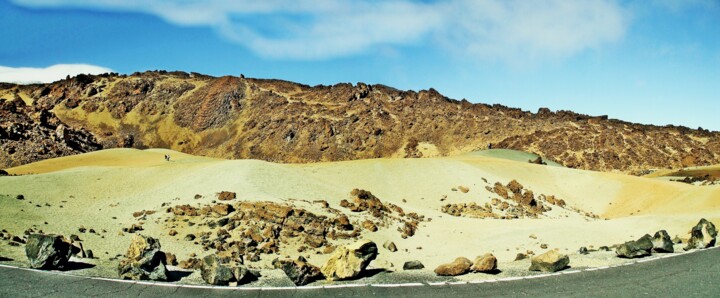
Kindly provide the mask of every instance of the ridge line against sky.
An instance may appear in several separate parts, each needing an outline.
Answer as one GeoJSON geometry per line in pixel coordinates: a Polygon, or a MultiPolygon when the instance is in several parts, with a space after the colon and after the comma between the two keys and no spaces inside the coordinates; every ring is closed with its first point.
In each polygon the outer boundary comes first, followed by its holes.
{"type": "Polygon", "coordinates": [[[8,28],[10,40],[16,41],[0,50],[0,81],[22,82],[19,71],[32,80],[34,70],[39,76],[60,63],[69,74],[84,72],[83,67],[96,66],[96,70],[112,70],[124,73],[154,69],[193,71],[219,76],[227,74],[290,80],[311,85],[361,81],[414,90],[433,88],[452,98],[466,98],[473,102],[497,103],[529,110],[545,107],[570,110],[593,115],[606,114],[613,118],[657,125],[672,124],[720,130],[720,121],[714,111],[720,110],[720,0],[689,0],[629,1],[599,0],[577,1],[555,0],[522,1],[518,0],[380,1],[334,0],[300,1],[168,1],[12,0],[0,3],[0,26],[8,28]]]}

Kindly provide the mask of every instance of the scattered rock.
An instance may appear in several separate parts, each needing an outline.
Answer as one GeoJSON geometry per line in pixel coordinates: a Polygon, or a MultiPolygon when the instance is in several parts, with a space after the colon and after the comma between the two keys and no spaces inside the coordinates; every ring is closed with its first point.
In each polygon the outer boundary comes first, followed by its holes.
{"type": "Polygon", "coordinates": [[[233,200],[236,199],[236,193],[233,192],[223,191],[217,194],[217,196],[218,200],[223,201],[233,200]]]}
{"type": "Polygon", "coordinates": [[[522,260],[527,259],[528,256],[526,254],[522,253],[518,253],[515,258],[514,261],[518,261],[522,260]]]}
{"type": "Polygon", "coordinates": [[[202,267],[202,261],[198,259],[193,257],[186,260],[180,261],[178,266],[183,269],[201,269],[202,267]]]}
{"type": "Polygon", "coordinates": [[[121,279],[142,280],[158,280],[163,281],[167,280],[167,270],[165,264],[166,259],[165,255],[161,250],[160,242],[156,239],[138,234],[135,234],[125,256],[126,259],[121,260],[118,266],[118,272],[121,279]]]}
{"type": "MultiPolygon", "coordinates": [[[[227,285],[231,282],[238,282],[234,274],[234,269],[224,264],[221,264],[220,260],[217,255],[211,254],[202,259],[201,276],[206,283],[213,285],[227,285]]],[[[241,273],[243,278],[247,271],[244,267],[242,268],[238,268],[236,272],[241,273]]]]}
{"type": "Polygon", "coordinates": [[[369,220],[365,220],[362,224],[363,228],[364,228],[369,231],[374,232],[375,232],[378,230],[378,226],[377,228],[376,224],[369,220]]]}
{"type": "Polygon", "coordinates": [[[16,199],[19,200],[23,200],[25,199],[24,195],[20,194],[16,196],[16,199]]]}
{"type": "Polygon", "coordinates": [[[412,260],[414,261],[408,261],[403,264],[403,270],[420,270],[425,268],[425,267],[421,262],[417,260],[412,260]]]}
{"type": "Polygon", "coordinates": [[[175,255],[171,253],[165,253],[166,259],[165,260],[166,265],[176,266],[179,264],[175,255]]]}
{"type": "Polygon", "coordinates": [[[473,262],[468,259],[464,257],[457,257],[453,262],[440,265],[434,271],[437,275],[444,276],[456,276],[468,273],[470,269],[473,264],[473,262]]]}
{"type": "Polygon", "coordinates": [[[701,249],[708,248],[714,246],[716,241],[717,231],[715,225],[711,222],[703,218],[698,223],[691,231],[691,236],[686,247],[685,246],[684,250],[697,249],[701,249]]]}
{"type": "Polygon", "coordinates": [[[292,282],[298,286],[302,286],[307,284],[322,277],[321,270],[317,267],[308,263],[304,258],[300,257],[294,261],[289,259],[279,260],[277,259],[273,261],[273,266],[277,269],[281,269],[292,282]]]}
{"type": "Polygon", "coordinates": [[[94,259],[95,257],[93,251],[90,249],[89,248],[86,252],[86,257],[90,259],[94,259]]]}
{"type": "Polygon", "coordinates": [[[668,233],[664,230],[660,230],[654,234],[652,240],[653,246],[652,251],[662,253],[674,253],[674,248],[673,243],[668,233]]]}
{"type": "Polygon", "coordinates": [[[463,185],[457,187],[457,188],[460,192],[464,193],[468,193],[469,192],[469,188],[465,186],[461,186],[463,185]]]}
{"type": "Polygon", "coordinates": [[[616,246],[616,254],[618,257],[629,258],[635,258],[649,256],[653,248],[652,237],[647,234],[635,241],[629,241],[616,246]]]}
{"type": "Polygon", "coordinates": [[[569,265],[569,257],[566,255],[560,253],[556,250],[552,250],[535,257],[531,258],[531,265],[529,268],[530,271],[555,272],[562,270],[569,265]]]}
{"type": "Polygon", "coordinates": [[[579,254],[585,255],[589,254],[589,252],[588,248],[583,246],[584,247],[580,247],[578,251],[579,254]]]}
{"type": "Polygon", "coordinates": [[[548,247],[548,245],[544,243],[540,245],[540,248],[543,249],[547,249],[548,247]]]}
{"type": "Polygon", "coordinates": [[[341,280],[356,277],[367,267],[369,263],[377,257],[378,251],[376,244],[369,240],[363,240],[347,246],[342,246],[336,249],[325,264],[322,266],[321,271],[328,280],[341,280]]]}
{"type": "Polygon", "coordinates": [[[490,252],[482,256],[478,256],[470,269],[471,271],[476,272],[481,272],[485,273],[492,272],[497,270],[497,258],[493,255],[490,252]]]}
{"type": "Polygon", "coordinates": [[[26,255],[29,261],[31,268],[42,269],[46,270],[61,269],[66,266],[71,255],[71,244],[61,235],[57,235],[31,234],[28,239],[25,248],[26,255]]]}
{"type": "Polygon", "coordinates": [[[187,234],[184,239],[184,240],[188,241],[192,241],[196,239],[196,236],[193,234],[187,234]]]}
{"type": "Polygon", "coordinates": [[[176,230],[172,229],[171,229],[168,234],[171,236],[176,236],[178,233],[176,230]]]}
{"type": "Polygon", "coordinates": [[[392,252],[396,252],[398,250],[394,242],[390,241],[386,241],[383,245],[384,248],[392,252]]]}

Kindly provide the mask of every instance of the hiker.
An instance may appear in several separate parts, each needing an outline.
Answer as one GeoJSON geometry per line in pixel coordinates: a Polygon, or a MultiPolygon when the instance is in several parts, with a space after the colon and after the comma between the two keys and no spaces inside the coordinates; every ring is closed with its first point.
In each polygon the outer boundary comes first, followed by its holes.
{"type": "Polygon", "coordinates": [[[492,149],[492,143],[489,143],[488,146],[487,150],[488,148],[488,150],[492,149]]]}

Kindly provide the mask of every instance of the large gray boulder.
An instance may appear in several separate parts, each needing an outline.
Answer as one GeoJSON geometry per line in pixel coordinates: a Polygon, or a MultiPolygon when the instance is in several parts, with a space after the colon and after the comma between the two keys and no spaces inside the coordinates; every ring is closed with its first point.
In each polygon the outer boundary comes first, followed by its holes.
{"type": "Polygon", "coordinates": [[[321,270],[317,267],[308,263],[304,258],[300,257],[296,260],[292,260],[288,259],[280,260],[277,259],[273,261],[273,266],[277,269],[281,269],[294,284],[298,286],[302,286],[314,281],[322,277],[321,270]]]}
{"type": "Polygon", "coordinates": [[[532,258],[531,261],[531,265],[529,268],[530,271],[555,272],[565,269],[569,264],[569,256],[559,253],[556,249],[549,251],[545,253],[532,258]]]}
{"type": "Polygon", "coordinates": [[[716,241],[717,231],[715,225],[711,222],[703,218],[698,223],[691,231],[691,236],[686,247],[685,246],[684,250],[697,249],[701,249],[708,248],[714,246],[716,241]]]}
{"type": "Polygon", "coordinates": [[[671,238],[668,233],[664,230],[660,230],[654,234],[652,240],[653,246],[652,251],[662,253],[670,253],[674,252],[674,247],[671,238]]]}
{"type": "Polygon", "coordinates": [[[206,283],[213,285],[227,285],[231,282],[235,281],[232,269],[228,266],[221,264],[220,260],[216,255],[212,254],[207,256],[203,258],[201,272],[201,276],[206,283]]]}
{"type": "Polygon", "coordinates": [[[321,268],[321,272],[327,279],[332,281],[341,280],[357,277],[378,255],[378,249],[376,244],[369,240],[363,240],[347,246],[342,246],[336,249],[325,264],[321,268]]]}
{"type": "Polygon", "coordinates": [[[46,270],[61,269],[66,266],[72,253],[72,248],[70,243],[64,236],[60,235],[31,234],[28,239],[25,246],[26,255],[29,261],[31,268],[42,269],[46,270]]]}
{"type": "Polygon", "coordinates": [[[624,258],[638,258],[648,256],[651,254],[653,247],[652,237],[648,234],[635,241],[630,241],[620,244],[616,248],[616,256],[624,258]]]}
{"type": "Polygon", "coordinates": [[[121,279],[142,280],[152,280],[167,281],[166,255],[161,250],[160,242],[156,239],[138,234],[135,234],[126,254],[126,259],[121,260],[118,266],[118,272],[121,279]]]}

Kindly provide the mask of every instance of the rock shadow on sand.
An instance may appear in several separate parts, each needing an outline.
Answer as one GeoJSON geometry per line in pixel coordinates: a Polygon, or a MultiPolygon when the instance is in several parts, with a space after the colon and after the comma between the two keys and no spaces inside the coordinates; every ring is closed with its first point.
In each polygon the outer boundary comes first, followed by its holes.
{"type": "Polygon", "coordinates": [[[13,259],[1,256],[0,257],[0,262],[9,261],[13,261],[13,259]]]}
{"type": "Polygon", "coordinates": [[[71,271],[87,269],[96,267],[96,265],[87,263],[77,262],[73,261],[69,261],[63,268],[59,270],[64,272],[67,271],[71,271]]]}
{"type": "Polygon", "coordinates": [[[178,270],[174,271],[172,270],[168,270],[167,274],[168,282],[177,282],[188,276],[189,276],[194,272],[192,271],[184,271],[178,270]]]}

